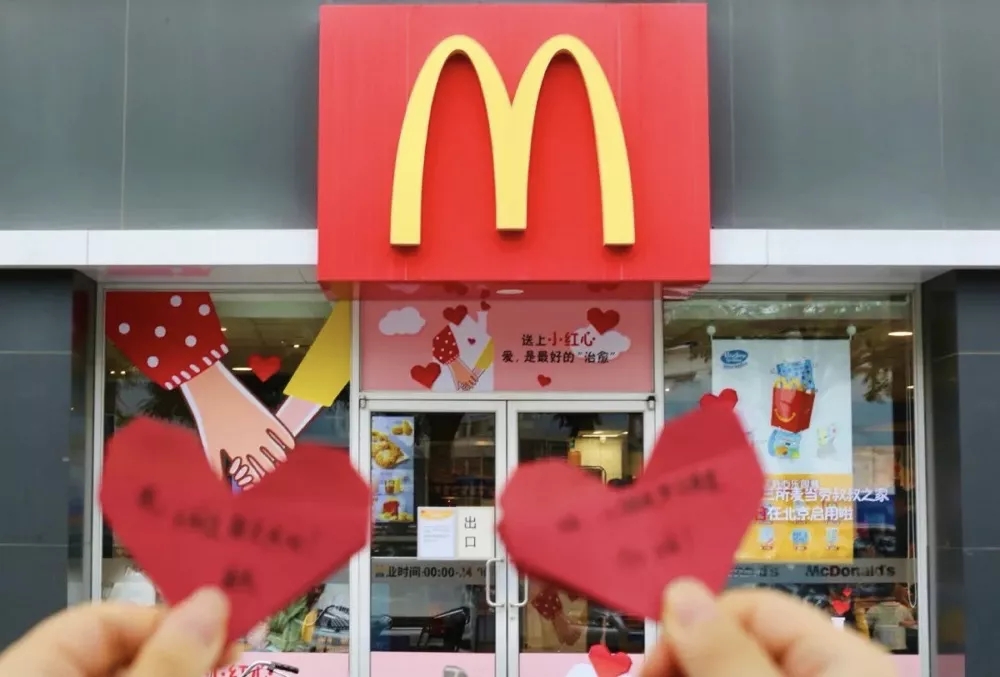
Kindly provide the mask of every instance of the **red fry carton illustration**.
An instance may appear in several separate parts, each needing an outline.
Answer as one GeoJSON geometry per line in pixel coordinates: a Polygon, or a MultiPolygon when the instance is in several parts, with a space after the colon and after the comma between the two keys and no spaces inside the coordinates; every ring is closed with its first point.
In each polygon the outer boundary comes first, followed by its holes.
{"type": "Polygon", "coordinates": [[[793,433],[800,433],[810,427],[812,414],[815,401],[815,391],[807,391],[793,388],[781,387],[776,383],[772,391],[771,426],[793,433]]]}

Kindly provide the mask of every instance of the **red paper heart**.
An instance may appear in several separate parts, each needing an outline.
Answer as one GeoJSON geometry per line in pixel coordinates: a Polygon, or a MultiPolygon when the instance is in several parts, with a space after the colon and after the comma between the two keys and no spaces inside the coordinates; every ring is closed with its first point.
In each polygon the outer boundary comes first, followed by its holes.
{"type": "Polygon", "coordinates": [[[459,296],[463,296],[467,294],[468,290],[467,286],[461,283],[453,282],[448,282],[443,285],[444,289],[446,292],[455,294],[459,296]]]}
{"type": "Polygon", "coordinates": [[[412,379],[429,390],[440,375],[441,371],[441,366],[436,362],[432,362],[425,365],[416,365],[411,368],[410,373],[412,379]]]}
{"type": "Polygon", "coordinates": [[[735,408],[739,398],[737,392],[731,388],[725,388],[717,395],[711,393],[707,393],[700,398],[699,402],[699,406],[704,407],[714,404],[725,404],[731,409],[735,408]]]}
{"type": "Polygon", "coordinates": [[[443,316],[448,322],[457,326],[461,324],[468,314],[468,308],[464,305],[458,305],[460,306],[446,308],[443,312],[443,316]]]}
{"type": "Polygon", "coordinates": [[[491,309],[491,305],[485,301],[480,302],[480,306],[483,311],[487,311],[491,309]]]}
{"type": "Polygon", "coordinates": [[[546,387],[550,385],[552,381],[551,377],[545,375],[539,374],[537,377],[537,381],[541,387],[546,387]]]}
{"type": "Polygon", "coordinates": [[[628,654],[620,652],[611,653],[605,645],[601,644],[595,644],[590,649],[588,653],[588,657],[592,666],[598,677],[620,677],[627,674],[632,666],[632,661],[628,654]]]}
{"type": "Polygon", "coordinates": [[[587,319],[597,332],[602,335],[617,326],[620,320],[619,312],[612,310],[604,311],[596,307],[590,308],[587,312],[587,319]]]}
{"type": "Polygon", "coordinates": [[[723,588],[731,569],[734,555],[759,506],[765,481],[755,453],[736,414],[723,406],[696,410],[664,426],[647,470],[630,486],[614,489],[561,459],[549,459],[518,465],[501,498],[503,519],[497,528],[518,568],[533,578],[541,578],[578,591],[604,605],[653,620],[659,617],[663,587],[678,576],[696,576],[717,592],[723,588]],[[544,495],[551,510],[541,514],[537,509],[538,495],[544,495]],[[574,566],[566,566],[566,553],[573,553],[574,566]]]}
{"type": "Polygon", "coordinates": [[[850,610],[851,604],[851,599],[845,599],[841,600],[837,599],[831,599],[831,605],[833,610],[839,617],[845,614],[850,610]]]}
{"type": "Polygon", "coordinates": [[[487,289],[482,289],[480,293],[480,297],[481,299],[485,299],[489,297],[491,292],[487,289]]]}
{"type": "Polygon", "coordinates": [[[367,541],[370,530],[370,489],[353,468],[346,451],[312,444],[298,444],[289,460],[251,490],[235,495],[215,477],[207,463],[197,434],[180,426],[140,417],[115,434],[108,444],[100,495],[104,514],[131,556],[172,605],[180,601],[201,586],[220,585],[230,599],[231,611],[227,636],[229,642],[244,635],[258,621],[283,608],[344,565],[367,541]]]}
{"type": "Polygon", "coordinates": [[[281,364],[281,358],[277,356],[270,356],[266,357],[254,354],[248,358],[248,366],[261,382],[266,382],[280,370],[281,364]]]}

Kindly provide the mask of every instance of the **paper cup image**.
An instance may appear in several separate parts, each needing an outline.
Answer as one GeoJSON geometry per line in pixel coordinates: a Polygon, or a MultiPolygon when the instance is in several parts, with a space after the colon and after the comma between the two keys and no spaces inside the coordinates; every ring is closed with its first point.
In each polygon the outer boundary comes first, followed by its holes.
{"type": "Polygon", "coordinates": [[[758,545],[763,550],[773,550],[775,537],[774,532],[774,526],[761,526],[758,532],[758,545]]]}
{"type": "Polygon", "coordinates": [[[791,539],[793,547],[796,551],[804,551],[808,549],[810,537],[809,530],[804,528],[800,528],[798,529],[793,529],[791,533],[791,539]]]}

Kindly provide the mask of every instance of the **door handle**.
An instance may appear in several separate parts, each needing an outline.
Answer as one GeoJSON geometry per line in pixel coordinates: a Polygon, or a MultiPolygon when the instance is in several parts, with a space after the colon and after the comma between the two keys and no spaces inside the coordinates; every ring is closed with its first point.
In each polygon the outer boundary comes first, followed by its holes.
{"type": "Polygon", "coordinates": [[[498,564],[503,561],[502,558],[489,558],[485,564],[485,597],[487,605],[492,608],[497,608],[505,605],[503,602],[499,603],[490,597],[490,592],[492,581],[492,568],[494,564],[498,564]]]}
{"type": "Polygon", "coordinates": [[[526,575],[523,578],[523,585],[524,595],[523,599],[519,600],[518,602],[512,603],[512,607],[521,608],[525,607],[528,602],[529,598],[529,579],[526,575]]]}

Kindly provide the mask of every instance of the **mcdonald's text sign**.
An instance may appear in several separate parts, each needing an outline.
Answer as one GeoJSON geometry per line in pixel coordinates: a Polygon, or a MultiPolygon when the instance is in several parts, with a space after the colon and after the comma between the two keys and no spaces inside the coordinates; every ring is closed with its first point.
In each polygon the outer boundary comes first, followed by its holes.
{"type": "Polygon", "coordinates": [[[325,5],[321,8],[318,175],[319,280],[326,282],[498,282],[703,283],[709,276],[709,174],[706,6],[660,3],[636,5],[325,5]]]}

